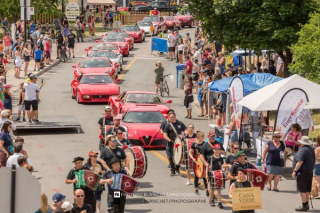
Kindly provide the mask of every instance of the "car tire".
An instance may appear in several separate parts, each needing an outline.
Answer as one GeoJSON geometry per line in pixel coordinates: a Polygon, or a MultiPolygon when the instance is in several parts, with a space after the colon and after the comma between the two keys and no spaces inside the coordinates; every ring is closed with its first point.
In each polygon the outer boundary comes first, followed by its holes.
{"type": "Polygon", "coordinates": [[[75,98],[73,94],[73,89],[71,87],[71,95],[72,99],[76,99],[75,98]]]}
{"type": "Polygon", "coordinates": [[[145,35],[143,35],[143,41],[145,41],[145,35]]]}
{"type": "Polygon", "coordinates": [[[78,91],[76,91],[76,100],[79,105],[80,103],[78,93],[78,91]]]}

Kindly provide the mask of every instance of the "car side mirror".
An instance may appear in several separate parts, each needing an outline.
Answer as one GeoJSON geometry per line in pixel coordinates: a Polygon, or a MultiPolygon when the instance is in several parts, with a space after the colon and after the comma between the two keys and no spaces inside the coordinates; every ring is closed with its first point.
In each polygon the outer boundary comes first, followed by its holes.
{"type": "Polygon", "coordinates": [[[79,85],[79,81],[77,80],[73,80],[72,83],[73,86],[77,87],[79,85]]]}
{"type": "Polygon", "coordinates": [[[172,102],[172,100],[168,100],[164,103],[169,104],[173,103],[172,102]]]}
{"type": "Polygon", "coordinates": [[[114,65],[116,68],[119,67],[119,64],[115,63],[114,64],[114,65]]]}
{"type": "Polygon", "coordinates": [[[122,101],[118,98],[116,98],[115,100],[116,102],[120,102],[122,101]]]}
{"type": "MultiPolygon", "coordinates": [[[[119,79],[117,79],[113,82],[116,84],[121,80],[119,79]]],[[[120,102],[120,99],[119,100],[120,102]]]]}
{"type": "Polygon", "coordinates": [[[76,68],[76,65],[72,65],[72,68],[76,68]]]}

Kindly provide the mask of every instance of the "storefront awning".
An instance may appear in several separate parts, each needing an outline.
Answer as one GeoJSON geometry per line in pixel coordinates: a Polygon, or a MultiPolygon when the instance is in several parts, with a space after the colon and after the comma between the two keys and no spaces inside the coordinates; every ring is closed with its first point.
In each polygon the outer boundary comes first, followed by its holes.
{"type": "Polygon", "coordinates": [[[87,0],[87,4],[102,5],[116,5],[116,2],[113,0],[87,0]]]}

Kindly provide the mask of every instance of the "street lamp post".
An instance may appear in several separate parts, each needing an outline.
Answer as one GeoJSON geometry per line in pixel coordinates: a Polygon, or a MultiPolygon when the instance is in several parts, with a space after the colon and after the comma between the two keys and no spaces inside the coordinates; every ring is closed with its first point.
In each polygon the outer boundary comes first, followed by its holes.
{"type": "Polygon", "coordinates": [[[170,17],[171,6],[170,2],[171,4],[171,0],[167,0],[169,1],[169,15],[170,17]]]}

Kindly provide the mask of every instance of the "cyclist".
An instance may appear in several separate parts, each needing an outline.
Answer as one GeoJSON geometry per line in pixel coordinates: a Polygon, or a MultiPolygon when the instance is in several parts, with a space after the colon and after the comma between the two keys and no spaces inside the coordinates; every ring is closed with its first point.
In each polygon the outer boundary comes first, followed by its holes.
{"type": "Polygon", "coordinates": [[[71,28],[70,27],[69,34],[68,33],[67,37],[69,52],[69,56],[71,56],[71,51],[74,59],[75,58],[74,53],[75,40],[76,36],[73,32],[71,28]]]}
{"type": "Polygon", "coordinates": [[[60,51],[62,47],[65,42],[65,41],[62,35],[60,30],[58,30],[57,33],[56,37],[57,43],[57,59],[61,58],[60,57],[60,51]]]}
{"type": "Polygon", "coordinates": [[[163,76],[164,68],[163,68],[161,60],[160,62],[159,60],[156,64],[156,69],[154,71],[156,75],[155,78],[155,86],[156,92],[158,95],[158,91],[161,80],[162,82],[163,76]]]}

